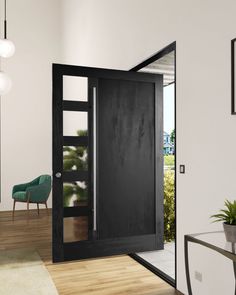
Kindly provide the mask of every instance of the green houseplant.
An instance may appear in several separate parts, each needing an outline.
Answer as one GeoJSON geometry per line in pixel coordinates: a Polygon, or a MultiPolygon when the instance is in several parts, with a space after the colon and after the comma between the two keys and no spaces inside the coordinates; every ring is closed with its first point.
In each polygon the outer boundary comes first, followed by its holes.
{"type": "Polygon", "coordinates": [[[235,200],[232,202],[228,201],[230,200],[225,200],[225,209],[221,209],[218,214],[215,214],[210,217],[215,219],[214,222],[218,222],[222,221],[227,242],[228,241],[234,243],[236,243],[236,200],[235,200]]]}

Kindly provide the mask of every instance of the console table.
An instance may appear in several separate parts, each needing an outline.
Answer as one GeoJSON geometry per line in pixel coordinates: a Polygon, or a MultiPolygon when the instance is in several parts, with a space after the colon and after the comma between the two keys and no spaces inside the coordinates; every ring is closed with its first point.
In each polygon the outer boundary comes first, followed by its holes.
{"type": "MultiPolygon", "coordinates": [[[[227,242],[223,231],[218,231],[216,232],[211,232],[185,235],[184,237],[185,261],[186,277],[187,281],[188,293],[190,295],[194,294],[192,292],[190,276],[189,269],[189,263],[188,246],[189,242],[199,244],[206,247],[211,249],[232,260],[233,262],[234,273],[235,279],[236,281],[236,244],[234,243],[227,242]]],[[[234,294],[236,295],[236,285],[234,294]]]]}

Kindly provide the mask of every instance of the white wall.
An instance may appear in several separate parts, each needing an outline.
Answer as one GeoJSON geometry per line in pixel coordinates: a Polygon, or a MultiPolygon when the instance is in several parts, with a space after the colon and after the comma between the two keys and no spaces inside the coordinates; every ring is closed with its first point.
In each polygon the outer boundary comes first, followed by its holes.
{"type": "MultiPolygon", "coordinates": [[[[11,191],[12,185],[32,178],[42,173],[51,173],[51,63],[57,61],[72,64],[121,69],[129,69],[173,41],[177,41],[177,162],[186,164],[186,175],[177,175],[177,221],[178,267],[177,281],[179,290],[186,292],[183,252],[183,234],[218,229],[220,225],[210,224],[209,216],[221,206],[226,197],[233,199],[236,195],[235,175],[236,159],[233,152],[236,148],[236,140],[234,136],[236,124],[236,116],[230,116],[230,40],[236,36],[235,0],[222,1],[216,0],[180,1],[156,0],[54,0],[47,1],[25,0],[18,1],[8,0],[9,26],[9,37],[16,43],[16,53],[14,57],[3,62],[2,67],[12,77],[14,85],[12,91],[2,98],[2,179],[1,183],[2,199],[0,210],[7,210],[11,208],[11,191]],[[62,49],[63,58],[60,58],[60,49],[62,49]]],[[[223,283],[229,288],[223,294],[229,294],[233,284],[231,275],[232,267],[229,262],[202,249],[190,247],[195,258],[190,267],[203,272],[203,283],[196,291],[195,295],[223,295],[219,286],[223,283]],[[221,271],[214,281],[213,275],[220,266],[221,271]]],[[[194,288],[199,285],[194,281],[194,288]]]]}
{"type": "MultiPolygon", "coordinates": [[[[52,142],[51,76],[51,64],[59,59],[61,47],[60,42],[60,0],[22,0],[20,1],[8,0],[8,38],[14,41],[16,48],[16,52],[14,56],[8,59],[2,60],[2,70],[8,73],[12,79],[13,83],[12,90],[6,95],[1,98],[1,132],[1,146],[2,150],[1,161],[1,169],[2,173],[1,186],[1,197],[0,210],[11,210],[12,206],[11,191],[14,184],[30,181],[39,175],[47,173],[51,175],[52,165],[51,154],[52,142]]],[[[17,209],[25,209],[25,204],[17,203],[17,209]]],[[[1,0],[1,25],[3,22],[2,14],[3,10],[3,0],[1,0]]],[[[34,204],[30,207],[35,209],[34,204]]],[[[51,206],[51,196],[49,202],[51,206]]]]}
{"type": "MultiPolygon", "coordinates": [[[[181,291],[186,292],[183,252],[183,234],[220,229],[220,225],[210,223],[209,216],[221,207],[225,198],[233,199],[236,195],[235,173],[236,159],[233,152],[236,148],[236,139],[234,135],[236,127],[236,116],[230,116],[230,40],[236,36],[235,0],[222,1],[210,0],[191,1],[187,0],[172,1],[154,0],[66,0],[62,0],[63,6],[63,51],[65,63],[127,70],[137,64],[173,41],[177,40],[177,164],[186,164],[186,175],[177,175],[177,216],[178,272],[177,277],[178,287],[181,291]]],[[[203,281],[201,287],[194,291],[196,295],[225,294],[231,294],[229,289],[233,287],[231,263],[215,255],[213,261],[207,251],[193,248],[190,249],[197,259],[191,265],[192,271],[196,269],[203,272],[203,281]],[[213,280],[213,275],[209,275],[210,270],[214,275],[219,267],[222,271],[213,280]],[[222,282],[228,287],[223,294],[220,286],[222,282]]],[[[197,287],[197,282],[193,281],[193,289],[197,287]]]]}

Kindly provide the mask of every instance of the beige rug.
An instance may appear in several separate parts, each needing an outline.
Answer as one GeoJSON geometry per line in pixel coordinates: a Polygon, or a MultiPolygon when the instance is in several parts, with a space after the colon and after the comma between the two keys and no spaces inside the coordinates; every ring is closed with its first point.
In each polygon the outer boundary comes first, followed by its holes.
{"type": "Polygon", "coordinates": [[[3,295],[58,295],[57,290],[50,276],[39,255],[35,250],[31,249],[21,249],[19,250],[8,250],[0,251],[0,294],[3,295]]]}

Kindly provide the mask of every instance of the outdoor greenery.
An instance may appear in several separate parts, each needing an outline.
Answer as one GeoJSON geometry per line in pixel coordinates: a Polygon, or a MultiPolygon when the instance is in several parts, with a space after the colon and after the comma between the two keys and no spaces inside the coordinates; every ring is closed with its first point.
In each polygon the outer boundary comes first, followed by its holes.
{"type": "Polygon", "coordinates": [[[236,225],[236,200],[235,200],[232,202],[228,201],[230,200],[225,200],[224,206],[225,204],[226,209],[222,209],[219,211],[220,213],[213,215],[210,217],[216,219],[212,222],[218,222],[222,221],[228,224],[232,225],[236,225]]]}
{"type": "Polygon", "coordinates": [[[175,156],[173,155],[164,155],[164,165],[167,166],[174,166],[175,164],[175,156]]]}
{"type": "MultiPolygon", "coordinates": [[[[86,170],[88,169],[87,152],[87,147],[81,146],[77,146],[73,147],[69,146],[64,146],[63,151],[63,167],[64,171],[71,171],[86,170]]],[[[76,203],[80,201],[86,201],[87,199],[87,185],[83,183],[79,182],[73,182],[71,183],[65,183],[63,187],[64,199],[64,207],[69,207],[72,199],[76,203]]],[[[87,136],[87,130],[78,130],[77,133],[78,136],[87,136]]]]}
{"type": "Polygon", "coordinates": [[[175,129],[173,129],[170,135],[170,139],[173,144],[175,144],[175,129]]]}
{"type": "Polygon", "coordinates": [[[75,203],[78,203],[80,201],[86,201],[87,199],[87,186],[82,186],[77,183],[78,182],[74,182],[72,183],[65,183],[63,187],[64,197],[64,207],[69,207],[71,202],[72,197],[76,196],[75,197],[74,199],[73,199],[75,203]]]}
{"type": "MultiPolygon", "coordinates": [[[[63,149],[63,167],[65,171],[76,170],[87,170],[87,148],[83,146],[77,146],[73,147],[69,146],[64,146],[63,149]]],[[[87,130],[78,130],[77,133],[78,136],[87,136],[87,130]]]]}
{"type": "Polygon", "coordinates": [[[170,170],[166,170],[164,174],[164,236],[165,242],[169,242],[174,240],[175,238],[175,182],[174,171],[170,170]]]}

